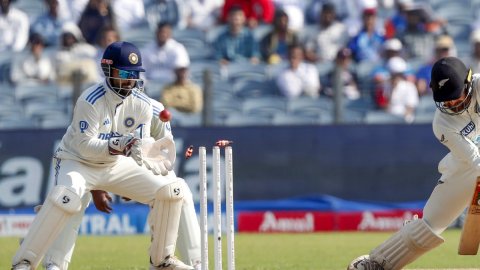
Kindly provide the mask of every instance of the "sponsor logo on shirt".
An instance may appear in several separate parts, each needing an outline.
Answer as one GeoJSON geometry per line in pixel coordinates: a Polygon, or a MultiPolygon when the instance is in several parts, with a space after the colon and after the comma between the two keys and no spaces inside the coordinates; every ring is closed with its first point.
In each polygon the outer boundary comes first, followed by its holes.
{"type": "Polygon", "coordinates": [[[110,119],[108,118],[106,118],[103,123],[104,127],[105,126],[110,124],[110,119]]]}
{"type": "Polygon", "coordinates": [[[88,130],[89,125],[87,121],[80,121],[79,124],[80,132],[83,133],[84,133],[87,128],[88,130]]]}
{"type": "Polygon", "coordinates": [[[121,136],[121,134],[117,132],[112,132],[108,133],[99,133],[98,138],[99,139],[103,140],[107,140],[113,136],[121,136]]]}
{"type": "Polygon", "coordinates": [[[475,127],[475,124],[471,121],[460,131],[463,136],[467,136],[469,134],[473,131],[474,131],[475,127]]]}

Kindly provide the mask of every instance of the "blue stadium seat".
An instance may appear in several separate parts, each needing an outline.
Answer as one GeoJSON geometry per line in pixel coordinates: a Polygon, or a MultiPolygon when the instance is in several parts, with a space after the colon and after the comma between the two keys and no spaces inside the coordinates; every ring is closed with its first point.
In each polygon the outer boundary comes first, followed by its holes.
{"type": "Polygon", "coordinates": [[[38,128],[38,123],[31,119],[30,118],[26,118],[22,116],[17,116],[19,117],[14,117],[6,119],[0,119],[0,129],[4,129],[2,130],[9,129],[34,129],[38,128]]]}
{"type": "Polygon", "coordinates": [[[314,98],[303,96],[296,98],[288,99],[287,108],[288,112],[295,113],[305,111],[329,112],[333,112],[333,106],[334,106],[333,102],[330,98],[322,97],[318,98],[314,98]]]}
{"type": "MultiPolygon", "coordinates": [[[[135,45],[140,49],[144,47],[147,44],[155,39],[155,32],[150,29],[147,25],[141,27],[137,27],[128,31],[120,33],[122,38],[122,40],[127,41],[134,44],[135,45]]],[[[143,57],[147,57],[149,56],[145,56],[143,57]]]]}
{"type": "Polygon", "coordinates": [[[233,85],[233,89],[236,96],[243,98],[250,98],[270,96],[278,96],[278,90],[276,86],[273,81],[267,80],[260,81],[245,79],[237,80],[233,85]]]}
{"type": "Polygon", "coordinates": [[[184,113],[177,110],[173,108],[168,108],[168,109],[171,113],[172,117],[171,118],[171,122],[172,126],[189,127],[201,126],[202,124],[202,114],[200,113],[184,113]]]}
{"type": "Polygon", "coordinates": [[[243,108],[243,113],[248,115],[252,115],[254,116],[259,115],[266,116],[271,118],[274,115],[278,113],[287,113],[287,102],[285,98],[281,97],[258,97],[256,98],[251,98],[245,99],[242,106],[243,108]]]}
{"type": "Polygon", "coordinates": [[[225,120],[224,122],[225,126],[262,126],[271,125],[271,121],[270,117],[268,117],[260,115],[252,115],[236,114],[232,114],[234,115],[229,115],[225,120]]]}
{"type": "Polygon", "coordinates": [[[402,123],[406,123],[404,119],[403,118],[384,111],[368,111],[365,116],[365,120],[364,120],[366,124],[391,124],[402,123]]]}
{"type": "Polygon", "coordinates": [[[43,117],[40,121],[40,122],[39,126],[44,129],[66,128],[70,125],[71,121],[70,117],[66,115],[50,115],[43,117]]]}
{"type": "Polygon", "coordinates": [[[321,122],[321,118],[318,114],[318,116],[312,115],[296,115],[288,114],[282,113],[284,114],[278,113],[280,114],[275,114],[272,120],[272,124],[275,125],[290,125],[288,126],[295,125],[313,125],[320,124],[321,122]]]}
{"type": "Polygon", "coordinates": [[[15,87],[15,94],[16,100],[24,104],[25,103],[34,100],[49,100],[53,102],[57,102],[57,94],[58,90],[56,84],[50,84],[46,85],[42,84],[20,84],[15,87]]]}

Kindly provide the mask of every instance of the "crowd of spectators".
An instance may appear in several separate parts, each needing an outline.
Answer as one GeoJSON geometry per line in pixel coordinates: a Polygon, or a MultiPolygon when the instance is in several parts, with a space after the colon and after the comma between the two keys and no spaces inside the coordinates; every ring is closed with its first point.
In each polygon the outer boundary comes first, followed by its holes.
{"type": "MultiPolygon", "coordinates": [[[[104,48],[113,41],[127,39],[136,33],[144,33],[145,44],[137,44],[142,52],[145,69],[146,90],[153,89],[154,95],[167,105],[186,113],[200,114],[204,105],[202,94],[203,82],[188,70],[199,62],[217,65],[219,71],[229,70],[232,75],[234,65],[261,66],[266,70],[264,80],[273,82],[267,86],[275,88],[274,93],[288,100],[304,96],[313,99],[332,99],[339,88],[345,100],[362,100],[373,105],[367,109],[384,111],[401,117],[409,123],[414,121],[416,107],[422,97],[431,95],[429,86],[431,64],[438,58],[450,55],[459,55],[456,42],[470,42],[468,48],[463,47],[462,56],[475,72],[480,72],[480,32],[473,23],[471,32],[461,34],[449,32],[449,18],[439,17],[429,0],[310,0],[306,1],[286,0],[50,0],[42,0],[43,9],[34,14],[21,10],[28,0],[0,0],[0,53],[10,55],[8,74],[2,74],[2,81],[10,83],[15,87],[24,84],[39,84],[66,85],[73,84],[72,73],[80,70],[83,84],[88,84],[99,80],[102,76],[99,61],[104,48]],[[187,30],[195,31],[204,37],[200,48],[189,43],[194,37],[181,37],[176,34],[187,30]]],[[[224,76],[214,77],[214,84],[222,80],[233,83],[224,76]]],[[[473,15],[463,21],[477,19],[473,15]]]]}

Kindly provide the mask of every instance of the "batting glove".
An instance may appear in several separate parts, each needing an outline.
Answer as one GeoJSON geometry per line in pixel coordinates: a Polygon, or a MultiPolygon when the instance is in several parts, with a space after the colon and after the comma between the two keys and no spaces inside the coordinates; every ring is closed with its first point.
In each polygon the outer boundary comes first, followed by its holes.
{"type": "Polygon", "coordinates": [[[138,141],[138,138],[136,138],[131,134],[126,134],[128,135],[114,136],[110,137],[108,143],[109,153],[112,155],[121,155],[130,156],[132,147],[133,147],[136,141],[138,141]]]}

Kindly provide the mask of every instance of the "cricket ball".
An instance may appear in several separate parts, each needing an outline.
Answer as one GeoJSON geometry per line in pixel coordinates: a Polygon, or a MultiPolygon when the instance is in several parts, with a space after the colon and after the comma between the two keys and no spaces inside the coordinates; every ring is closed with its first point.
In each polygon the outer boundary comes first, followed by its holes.
{"type": "Polygon", "coordinates": [[[159,115],[159,119],[163,122],[167,122],[170,121],[171,117],[171,113],[166,109],[165,109],[161,111],[159,115]]]}

